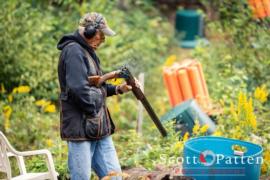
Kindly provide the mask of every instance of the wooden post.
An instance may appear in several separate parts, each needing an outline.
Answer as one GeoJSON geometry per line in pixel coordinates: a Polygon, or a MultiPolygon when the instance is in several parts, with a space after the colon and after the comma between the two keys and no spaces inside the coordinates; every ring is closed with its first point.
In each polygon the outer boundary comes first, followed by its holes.
{"type": "MultiPolygon", "coordinates": [[[[138,134],[142,134],[142,130],[143,114],[143,106],[141,102],[139,100],[138,103],[138,114],[137,125],[136,130],[138,134]]],[[[144,92],[144,73],[140,73],[138,79],[138,80],[140,83],[142,92],[144,92]]]]}

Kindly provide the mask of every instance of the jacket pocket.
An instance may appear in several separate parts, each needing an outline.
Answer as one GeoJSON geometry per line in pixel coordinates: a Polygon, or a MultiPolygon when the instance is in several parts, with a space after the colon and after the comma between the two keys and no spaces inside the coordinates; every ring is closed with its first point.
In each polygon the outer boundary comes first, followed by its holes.
{"type": "Polygon", "coordinates": [[[86,117],[85,128],[85,133],[88,138],[94,140],[100,139],[110,134],[110,130],[109,132],[108,127],[106,115],[104,109],[105,108],[101,108],[100,112],[94,117],[86,117]]]}
{"type": "Polygon", "coordinates": [[[101,129],[102,117],[100,116],[98,116],[93,118],[87,117],[86,116],[85,132],[85,133],[87,136],[89,138],[94,140],[99,138],[100,137],[101,129]]]}
{"type": "Polygon", "coordinates": [[[91,85],[90,90],[90,92],[91,100],[95,107],[94,108],[95,115],[92,116],[88,115],[85,116],[85,133],[88,138],[92,140],[96,140],[106,136],[108,134],[105,114],[104,108],[105,100],[104,94],[102,92],[101,88],[92,87],[91,85]]]}

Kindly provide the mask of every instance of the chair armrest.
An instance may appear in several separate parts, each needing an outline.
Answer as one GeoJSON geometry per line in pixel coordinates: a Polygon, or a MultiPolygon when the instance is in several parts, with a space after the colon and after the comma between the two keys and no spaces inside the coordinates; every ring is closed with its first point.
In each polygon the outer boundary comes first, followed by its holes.
{"type": "Polygon", "coordinates": [[[20,171],[20,175],[21,173],[22,175],[27,173],[26,170],[25,163],[23,157],[28,156],[41,155],[45,155],[46,157],[46,162],[47,166],[50,171],[50,172],[53,176],[55,171],[54,168],[54,166],[50,164],[53,164],[52,156],[50,152],[48,150],[44,149],[42,150],[27,151],[21,152],[18,151],[8,152],[8,157],[12,157],[12,156],[16,157],[18,166],[20,171]]]}
{"type": "Polygon", "coordinates": [[[51,152],[46,149],[41,149],[43,150],[36,150],[30,151],[16,152],[16,155],[22,156],[26,156],[39,155],[51,155],[51,152]]]}
{"type": "Polygon", "coordinates": [[[45,155],[46,157],[46,163],[49,171],[53,180],[57,180],[58,173],[56,172],[53,160],[52,155],[50,151],[46,149],[44,149],[40,150],[26,151],[20,152],[16,152],[16,155],[21,156],[26,156],[41,155],[45,155]]]}

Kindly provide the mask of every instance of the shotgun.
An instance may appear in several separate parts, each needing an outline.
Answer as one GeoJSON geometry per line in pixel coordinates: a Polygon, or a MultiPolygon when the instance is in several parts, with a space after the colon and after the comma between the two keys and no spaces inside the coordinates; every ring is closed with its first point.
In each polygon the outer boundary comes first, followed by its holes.
{"type": "Polygon", "coordinates": [[[126,66],[124,66],[119,70],[115,71],[105,74],[101,76],[89,76],[88,78],[89,84],[93,86],[100,87],[106,80],[118,78],[124,78],[128,86],[129,84],[132,88],[132,91],[136,98],[141,102],[152,120],[160,132],[163,137],[167,136],[167,133],[161,122],[154,111],[152,107],[148,101],[144,94],[139,87],[136,86],[135,78],[134,77],[126,66]]]}

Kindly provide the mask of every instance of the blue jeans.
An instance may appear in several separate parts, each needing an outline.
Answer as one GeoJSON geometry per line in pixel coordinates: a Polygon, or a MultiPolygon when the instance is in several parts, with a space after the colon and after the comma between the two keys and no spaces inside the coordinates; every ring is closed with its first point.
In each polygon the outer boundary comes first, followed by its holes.
{"type": "Polygon", "coordinates": [[[91,176],[91,169],[93,169],[100,179],[107,175],[111,172],[117,172],[121,173],[121,168],[119,162],[113,142],[111,136],[109,136],[100,140],[94,141],[68,141],[68,166],[71,176],[71,180],[89,180],[91,176]]]}

